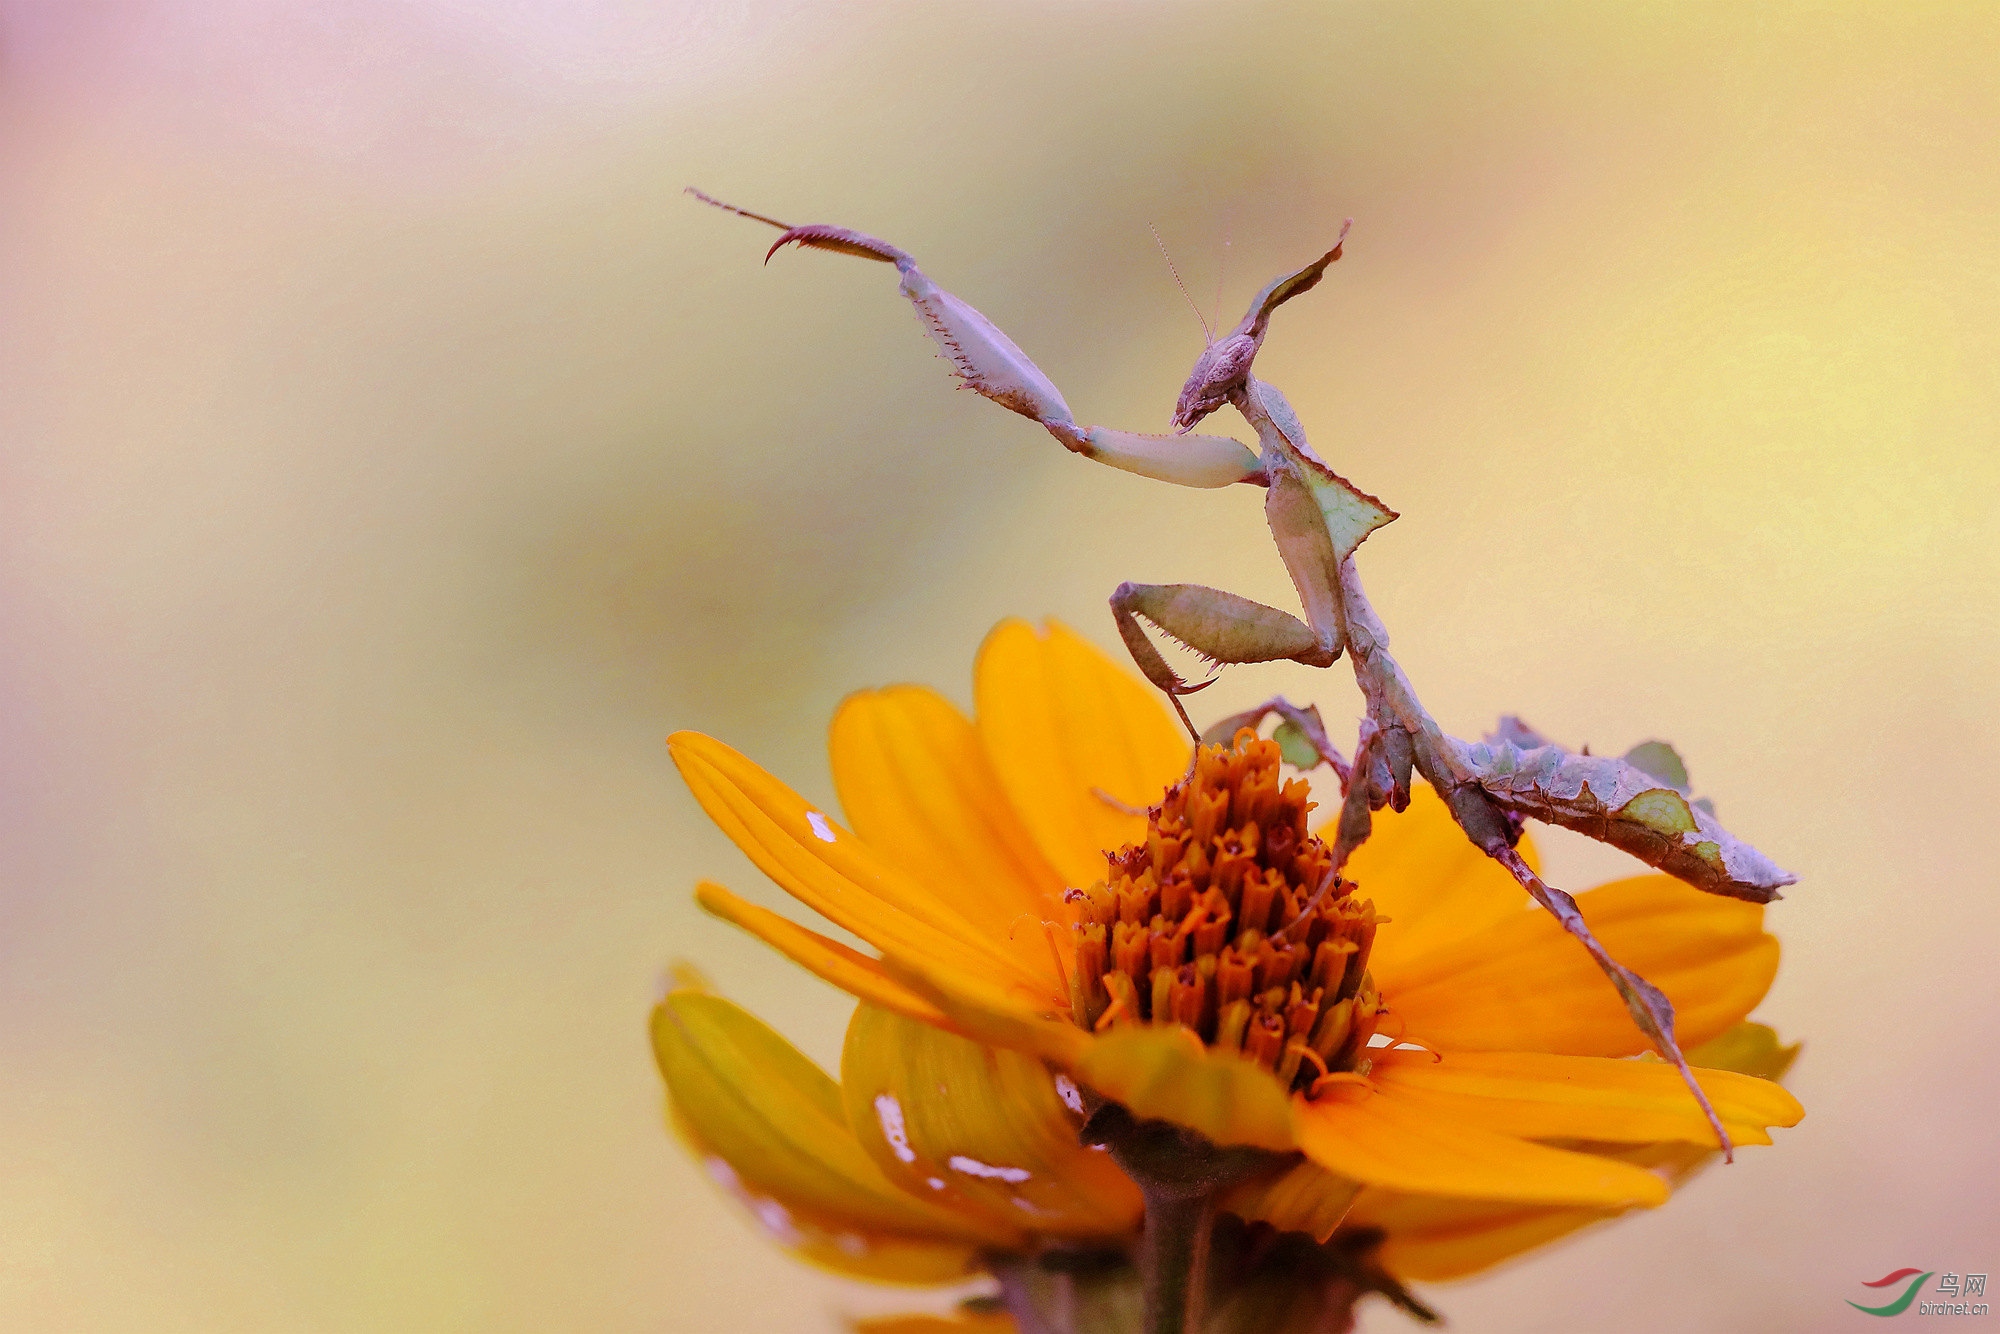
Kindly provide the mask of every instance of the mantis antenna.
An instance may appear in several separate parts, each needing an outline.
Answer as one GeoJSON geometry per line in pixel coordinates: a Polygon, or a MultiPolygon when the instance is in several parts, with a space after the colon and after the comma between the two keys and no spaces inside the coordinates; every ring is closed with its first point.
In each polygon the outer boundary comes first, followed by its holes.
{"type": "Polygon", "coordinates": [[[1175,282],[1188,306],[1196,315],[1203,329],[1206,343],[1211,344],[1215,341],[1210,323],[1193,301],[1164,242],[1155,226],[1148,224],[1151,233],[1174,278],[1175,282]]]}
{"type": "Polygon", "coordinates": [[[1233,219],[1226,215],[1223,241],[1213,306],[1215,320],[1219,323],[1219,314],[1231,249],[1233,219]]]}

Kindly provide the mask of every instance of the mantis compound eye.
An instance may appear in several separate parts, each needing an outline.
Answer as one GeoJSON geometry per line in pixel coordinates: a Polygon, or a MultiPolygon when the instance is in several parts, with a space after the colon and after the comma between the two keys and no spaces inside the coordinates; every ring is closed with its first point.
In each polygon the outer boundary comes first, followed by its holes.
{"type": "Polygon", "coordinates": [[[1083,893],[1075,935],[1073,1019],[1096,1030],[1122,1023],[1180,1023],[1211,1045],[1243,1054],[1309,1096],[1329,1084],[1357,1078],[1381,1010],[1367,963],[1379,920],[1370,901],[1354,898],[1352,883],[1335,883],[1329,894],[1316,893],[1333,875],[1332,851],[1308,830],[1309,787],[1303,779],[1280,780],[1280,747],[1245,729],[1229,747],[1203,746],[1192,771],[1149,812],[1145,838],[1107,855],[1107,878],[1083,893]]]}

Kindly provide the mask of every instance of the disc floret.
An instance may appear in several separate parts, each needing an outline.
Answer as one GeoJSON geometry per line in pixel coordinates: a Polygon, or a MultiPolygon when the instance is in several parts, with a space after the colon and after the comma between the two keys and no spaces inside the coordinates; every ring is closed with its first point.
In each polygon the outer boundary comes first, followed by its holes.
{"type": "Polygon", "coordinates": [[[1280,746],[1245,729],[1228,746],[1202,746],[1190,773],[1149,810],[1145,837],[1107,854],[1107,877],[1088,889],[1070,891],[1078,912],[1071,986],[1072,1016],[1079,1025],[1099,1032],[1123,1024],[1180,1024],[1212,1047],[1239,1052],[1309,1097],[1366,1073],[1367,1050],[1383,1011],[1367,965],[1376,930],[1384,920],[1334,872],[1332,850],[1309,830],[1309,785],[1301,778],[1282,779],[1280,746]]]}

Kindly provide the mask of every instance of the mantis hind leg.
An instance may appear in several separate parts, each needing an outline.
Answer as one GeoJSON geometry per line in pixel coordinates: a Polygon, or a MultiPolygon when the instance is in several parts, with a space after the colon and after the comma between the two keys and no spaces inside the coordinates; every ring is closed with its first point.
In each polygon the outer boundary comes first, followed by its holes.
{"type": "Polygon", "coordinates": [[[1153,625],[1174,640],[1218,665],[1290,660],[1317,667],[1330,666],[1338,656],[1338,646],[1326,644],[1310,626],[1289,614],[1232,593],[1197,585],[1147,585],[1122,583],[1109,601],[1122,641],[1147,679],[1167,695],[1190,732],[1200,738],[1179,701],[1181,696],[1203,689],[1212,682],[1189,685],[1169,666],[1147,634],[1142,621],[1153,625]]]}

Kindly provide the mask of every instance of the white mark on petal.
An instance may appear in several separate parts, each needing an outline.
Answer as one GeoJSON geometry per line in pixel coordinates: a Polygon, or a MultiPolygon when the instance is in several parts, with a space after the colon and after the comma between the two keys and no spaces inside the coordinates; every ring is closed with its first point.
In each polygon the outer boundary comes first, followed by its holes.
{"type": "Polygon", "coordinates": [[[711,1156],[705,1159],[705,1168],[711,1179],[721,1187],[732,1192],[741,1192],[740,1178],[731,1165],[718,1156],[711,1156]]]}
{"type": "Polygon", "coordinates": [[[1017,1184],[1029,1180],[1031,1173],[1025,1169],[1003,1166],[992,1166],[963,1155],[954,1155],[948,1159],[948,1165],[955,1170],[974,1177],[999,1180],[1012,1184],[1017,1184]]]}
{"type": "Polygon", "coordinates": [[[1082,1114],[1085,1109],[1079,1088],[1066,1074],[1056,1074],[1054,1078],[1055,1087],[1063,1103],[1073,1112],[1082,1114]]]}
{"type": "Polygon", "coordinates": [[[927,1183],[932,1190],[943,1190],[946,1184],[941,1178],[933,1177],[927,1178],[927,1183]]]}
{"type": "Polygon", "coordinates": [[[771,1236],[782,1244],[799,1245],[803,1239],[786,1208],[774,1200],[766,1198],[753,1201],[751,1206],[757,1218],[771,1236]]]}
{"type": "Polygon", "coordinates": [[[821,840],[828,843],[835,843],[835,831],[825,816],[817,811],[808,811],[807,816],[808,822],[816,836],[821,840]]]}
{"type": "Polygon", "coordinates": [[[897,1099],[892,1094],[885,1093],[875,1096],[874,1104],[879,1124],[884,1136],[898,1159],[906,1164],[915,1162],[916,1156],[909,1142],[903,1111],[897,1099]]]}
{"type": "Polygon", "coordinates": [[[844,1232],[836,1236],[835,1243],[839,1250],[848,1255],[858,1258],[867,1255],[869,1248],[866,1239],[856,1233],[844,1232]]]}

